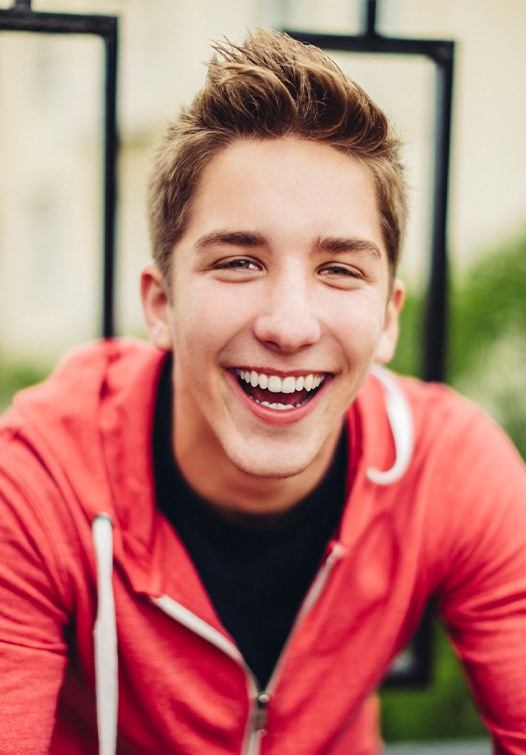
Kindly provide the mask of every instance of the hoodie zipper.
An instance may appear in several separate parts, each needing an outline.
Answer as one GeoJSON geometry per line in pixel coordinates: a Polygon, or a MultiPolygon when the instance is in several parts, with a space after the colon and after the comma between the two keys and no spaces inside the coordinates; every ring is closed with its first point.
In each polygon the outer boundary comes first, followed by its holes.
{"type": "Polygon", "coordinates": [[[255,676],[246,663],[237,646],[218,631],[169,596],[151,597],[152,602],[166,614],[209,642],[234,660],[245,672],[247,681],[250,707],[247,730],[240,755],[259,755],[263,738],[266,732],[268,717],[268,706],[272,698],[272,692],[276,685],[278,675],[286,649],[295,630],[320,597],[334,567],[341,557],[345,549],[342,545],[336,543],[322,565],[302,604],[287,640],[283,647],[266,688],[261,689],[255,676]]]}
{"type": "Polygon", "coordinates": [[[271,700],[277,681],[284,656],[292,637],[300,624],[321,596],[335,565],[343,555],[345,548],[340,543],[335,543],[319,570],[305,597],[286,641],[281,651],[268,683],[264,690],[259,690],[254,702],[254,711],[252,719],[252,725],[249,731],[248,745],[246,750],[243,750],[243,755],[259,755],[262,738],[266,732],[268,716],[268,706],[271,700]]]}

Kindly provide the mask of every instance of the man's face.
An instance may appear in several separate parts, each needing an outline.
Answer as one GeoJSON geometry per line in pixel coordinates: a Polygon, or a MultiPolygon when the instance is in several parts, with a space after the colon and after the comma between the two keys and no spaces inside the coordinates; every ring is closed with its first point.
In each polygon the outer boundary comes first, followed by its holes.
{"type": "Polygon", "coordinates": [[[386,362],[391,356],[395,345],[402,292],[396,281],[390,296],[387,256],[380,228],[374,187],[366,169],[355,159],[322,144],[292,137],[265,141],[239,140],[216,156],[204,172],[193,201],[188,227],[174,248],[171,301],[164,295],[157,296],[149,322],[154,342],[162,348],[173,348],[176,419],[175,444],[209,456],[211,464],[223,464],[259,477],[287,477],[298,474],[331,453],[341,429],[343,415],[361,387],[373,361],[386,362]]]}

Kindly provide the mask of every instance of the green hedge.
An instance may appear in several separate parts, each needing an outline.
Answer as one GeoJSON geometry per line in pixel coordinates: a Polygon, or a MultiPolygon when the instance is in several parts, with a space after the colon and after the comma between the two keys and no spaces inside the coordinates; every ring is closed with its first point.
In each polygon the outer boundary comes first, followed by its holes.
{"type": "Polygon", "coordinates": [[[3,357],[0,361],[0,411],[4,410],[9,404],[14,394],[23,388],[34,384],[42,380],[50,370],[45,365],[40,366],[22,362],[12,362],[3,357]]]}

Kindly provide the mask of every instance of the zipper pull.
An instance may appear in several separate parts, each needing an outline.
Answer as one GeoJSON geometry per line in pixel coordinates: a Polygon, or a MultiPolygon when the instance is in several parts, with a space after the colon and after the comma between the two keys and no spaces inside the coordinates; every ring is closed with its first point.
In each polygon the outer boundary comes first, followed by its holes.
{"type": "Polygon", "coordinates": [[[266,732],[268,717],[268,707],[271,697],[269,693],[265,691],[260,691],[256,697],[256,708],[254,722],[254,730],[264,735],[266,732]]]}

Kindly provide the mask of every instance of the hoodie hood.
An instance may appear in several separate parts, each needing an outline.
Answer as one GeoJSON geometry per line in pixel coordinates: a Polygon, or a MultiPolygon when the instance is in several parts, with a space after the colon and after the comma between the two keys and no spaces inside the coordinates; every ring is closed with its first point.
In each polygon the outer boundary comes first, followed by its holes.
{"type": "MultiPolygon", "coordinates": [[[[110,339],[73,351],[60,363],[49,380],[17,395],[10,417],[17,418],[20,430],[37,452],[54,478],[77,499],[90,524],[100,512],[108,515],[113,523],[115,558],[131,555],[136,566],[150,564],[154,538],[158,536],[158,515],[155,509],[151,447],[157,385],[166,355],[148,344],[130,339],[110,339]]],[[[413,441],[410,408],[394,374],[376,366],[350,410],[358,421],[352,423],[359,427],[363,454],[359,463],[367,479],[375,485],[387,486],[403,476],[411,460],[413,441]]],[[[158,592],[160,586],[149,582],[134,587],[150,592],[158,592]]],[[[151,574],[151,567],[143,571],[151,574]]]]}

